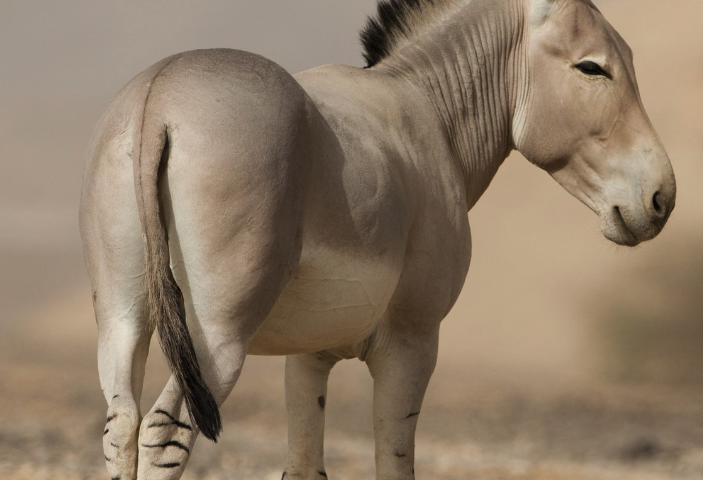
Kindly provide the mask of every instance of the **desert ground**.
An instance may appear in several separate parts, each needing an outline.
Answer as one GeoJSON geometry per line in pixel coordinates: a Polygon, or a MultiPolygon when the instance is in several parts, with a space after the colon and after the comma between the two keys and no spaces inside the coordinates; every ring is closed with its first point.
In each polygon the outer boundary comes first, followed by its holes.
{"type": "MultiPolygon", "coordinates": [[[[678,180],[678,206],[660,237],[632,250],[613,246],[600,236],[597,217],[517,153],[508,159],[484,197],[470,213],[474,258],[462,296],[443,325],[439,363],[426,397],[418,427],[416,465],[417,479],[536,480],[690,480],[703,478],[703,34],[703,4],[698,0],[596,0],[597,5],[633,48],[642,98],[652,121],[669,152],[678,180]]],[[[96,364],[96,328],[77,230],[77,207],[84,150],[95,121],[117,90],[136,73],[165,56],[183,50],[215,46],[246,49],[268,56],[293,72],[330,62],[362,65],[356,34],[375,7],[375,1],[206,1],[196,6],[184,0],[141,2],[7,0],[0,5],[0,403],[0,479],[106,479],[101,442],[106,406],[99,387],[96,364]]],[[[223,408],[224,432],[217,445],[200,439],[184,478],[213,480],[228,478],[278,480],[285,464],[286,436],[282,358],[250,357],[238,384],[223,408]]],[[[331,375],[327,413],[326,458],[327,473],[335,480],[373,479],[372,383],[364,364],[355,360],[337,365],[331,375]]],[[[142,407],[147,411],[168,377],[157,342],[153,341],[142,407]]]]}

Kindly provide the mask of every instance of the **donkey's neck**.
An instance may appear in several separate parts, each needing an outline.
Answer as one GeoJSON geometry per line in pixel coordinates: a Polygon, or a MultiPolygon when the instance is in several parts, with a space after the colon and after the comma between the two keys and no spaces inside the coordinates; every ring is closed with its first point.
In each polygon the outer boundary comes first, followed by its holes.
{"type": "Polygon", "coordinates": [[[456,6],[457,10],[443,20],[419,33],[415,40],[398,49],[374,68],[408,80],[428,96],[447,136],[453,159],[462,173],[468,208],[472,207],[488,186],[498,168],[513,148],[512,133],[512,120],[519,88],[519,80],[524,71],[522,2],[515,0],[500,1],[490,0],[469,0],[456,6]]]}

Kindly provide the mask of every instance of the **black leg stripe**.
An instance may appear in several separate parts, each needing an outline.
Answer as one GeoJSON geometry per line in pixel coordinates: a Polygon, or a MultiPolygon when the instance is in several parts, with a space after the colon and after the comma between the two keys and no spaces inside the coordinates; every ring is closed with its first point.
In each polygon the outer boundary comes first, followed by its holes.
{"type": "Polygon", "coordinates": [[[171,463],[155,464],[151,464],[154,466],[161,468],[167,468],[167,469],[179,467],[182,464],[175,462],[169,462],[171,463]]]}
{"type": "MultiPolygon", "coordinates": [[[[162,414],[169,418],[172,422],[172,423],[181,428],[184,428],[188,430],[192,430],[191,426],[179,421],[177,419],[167,412],[159,409],[154,412],[157,413],[162,414]]],[[[149,426],[158,426],[160,425],[153,424],[149,426]]]]}
{"type": "Polygon", "coordinates": [[[159,409],[154,412],[157,413],[162,414],[166,416],[173,421],[176,421],[176,418],[174,417],[169,413],[163,410],[159,409]]]}
{"type": "Polygon", "coordinates": [[[189,448],[177,441],[169,441],[164,443],[151,445],[143,444],[140,446],[147,448],[164,448],[172,446],[180,449],[185,451],[185,452],[189,454],[189,448]]]}
{"type": "Polygon", "coordinates": [[[156,422],[148,425],[148,428],[159,427],[176,425],[177,427],[185,429],[189,431],[193,429],[188,425],[184,424],[180,422],[179,423],[173,422],[156,422]]]}

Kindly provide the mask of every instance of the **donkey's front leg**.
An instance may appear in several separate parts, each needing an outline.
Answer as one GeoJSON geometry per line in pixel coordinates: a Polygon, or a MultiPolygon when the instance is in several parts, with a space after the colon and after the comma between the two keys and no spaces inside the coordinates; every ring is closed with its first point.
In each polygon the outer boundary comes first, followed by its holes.
{"type": "Polygon", "coordinates": [[[327,384],[330,371],[339,359],[321,351],[321,353],[287,356],[285,377],[286,391],[286,403],[288,414],[288,456],[283,478],[287,480],[324,480],[327,476],[323,462],[325,410],[327,394],[327,384]]]}
{"type": "Polygon", "coordinates": [[[417,422],[425,392],[436,363],[439,331],[438,325],[428,330],[410,330],[400,327],[388,326],[379,330],[370,353],[366,360],[374,382],[374,425],[377,480],[414,480],[414,439],[417,422]]]}

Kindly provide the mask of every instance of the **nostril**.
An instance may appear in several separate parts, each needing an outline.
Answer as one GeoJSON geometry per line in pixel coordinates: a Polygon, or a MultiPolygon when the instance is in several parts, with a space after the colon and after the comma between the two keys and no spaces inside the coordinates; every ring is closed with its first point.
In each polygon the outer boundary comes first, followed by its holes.
{"type": "Polygon", "coordinates": [[[662,215],[665,213],[665,209],[663,205],[661,203],[661,194],[659,191],[655,192],[652,198],[652,205],[654,210],[657,214],[662,215]]]}

